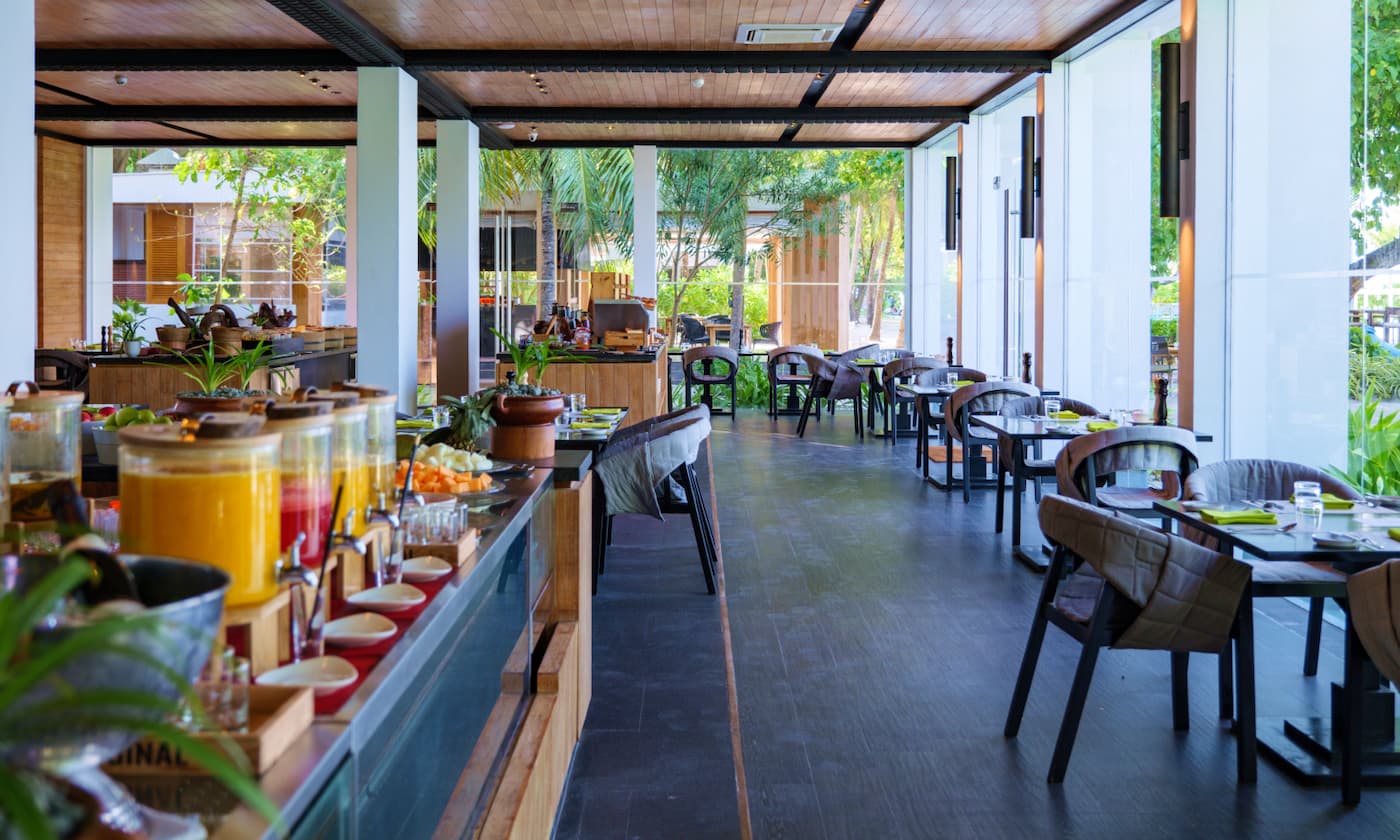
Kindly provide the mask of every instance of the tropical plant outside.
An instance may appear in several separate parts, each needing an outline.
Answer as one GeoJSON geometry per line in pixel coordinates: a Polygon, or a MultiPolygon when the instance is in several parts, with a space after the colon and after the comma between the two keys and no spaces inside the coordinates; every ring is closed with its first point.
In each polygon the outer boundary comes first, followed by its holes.
{"type": "Polygon", "coordinates": [[[1373,391],[1368,389],[1363,395],[1360,405],[1350,411],[1348,417],[1348,459],[1345,468],[1333,466],[1328,468],[1328,472],[1344,480],[1363,493],[1383,495],[1400,495],[1400,411],[1385,411],[1373,391]]]}

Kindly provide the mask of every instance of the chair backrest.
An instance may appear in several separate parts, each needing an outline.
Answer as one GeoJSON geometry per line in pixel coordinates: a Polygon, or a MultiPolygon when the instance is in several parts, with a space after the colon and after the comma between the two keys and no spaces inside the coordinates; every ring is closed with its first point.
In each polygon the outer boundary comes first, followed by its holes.
{"type": "Polygon", "coordinates": [[[758,334],[761,339],[777,342],[779,335],[779,331],[782,321],[761,324],[758,329],[758,334]]]}
{"type": "Polygon", "coordinates": [[[1114,647],[1184,651],[1218,652],[1227,644],[1242,594],[1250,579],[1249,565],[1117,514],[1066,497],[1048,496],[1040,504],[1039,519],[1042,532],[1055,547],[1083,560],[1118,595],[1138,611],[1114,636],[1114,647]]]}
{"type": "Polygon", "coordinates": [[[1178,498],[1183,483],[1195,470],[1199,462],[1194,435],[1190,432],[1176,427],[1162,426],[1130,426],[1088,434],[1071,440],[1056,458],[1056,473],[1059,492],[1067,497],[1094,504],[1098,482],[1114,473],[1122,471],[1161,471],[1163,475],[1163,498],[1178,498]]]}
{"type": "Polygon", "coordinates": [[[682,335],[687,342],[708,341],[708,333],[704,326],[699,320],[692,316],[688,315],[681,315],[680,317],[682,335]]]}
{"type": "Polygon", "coordinates": [[[88,357],[75,351],[56,349],[51,350],[35,350],[34,361],[37,381],[45,378],[37,375],[42,368],[51,367],[55,368],[56,390],[67,390],[86,391],[86,385],[90,371],[88,357]]]}
{"type": "Polygon", "coordinates": [[[833,361],[840,362],[849,362],[859,358],[865,358],[882,348],[878,343],[871,343],[844,352],[835,357],[833,361]]]}
{"type": "Polygon", "coordinates": [[[881,371],[881,381],[888,396],[896,384],[931,379],[931,374],[949,367],[943,360],[930,357],[907,356],[888,362],[881,371]]]}
{"type": "Polygon", "coordinates": [[[800,367],[810,376],[811,370],[808,366],[808,356],[813,354],[821,355],[817,348],[806,345],[783,345],[771,349],[767,353],[766,363],[770,376],[782,365],[796,365],[800,367]]]}
{"type": "Polygon", "coordinates": [[[705,321],[712,324],[731,324],[731,319],[730,315],[718,314],[705,317],[705,321]]]}
{"type": "Polygon", "coordinates": [[[956,374],[959,380],[966,380],[976,383],[986,382],[987,378],[986,374],[978,370],[963,366],[949,366],[944,373],[952,373],[956,374]]]}
{"type": "Polygon", "coordinates": [[[1381,674],[1392,682],[1400,681],[1400,605],[1391,594],[1400,590],[1400,560],[1391,560],[1382,564],[1351,574],[1347,579],[1347,591],[1350,614],[1350,625],[1354,627],[1364,649],[1381,674]]]}
{"type": "Polygon", "coordinates": [[[1059,399],[1061,403],[1061,410],[1073,412],[1081,417],[1091,417],[1101,414],[1095,407],[1085,402],[1065,397],[1053,397],[1037,396],[1013,400],[1003,405],[1000,411],[1002,415],[1012,417],[1020,417],[1041,416],[1044,412],[1044,401],[1050,398],[1059,399]]]}
{"type": "Polygon", "coordinates": [[[637,438],[643,438],[654,428],[668,424],[684,422],[701,416],[710,417],[710,408],[701,402],[693,405],[647,419],[618,430],[608,442],[603,454],[611,452],[620,445],[637,438]]]}
{"type": "Polygon", "coordinates": [[[690,377],[704,371],[697,371],[697,366],[703,366],[707,361],[711,363],[720,362],[728,366],[726,371],[721,372],[711,369],[706,375],[712,377],[720,377],[731,378],[737,374],[739,363],[738,353],[730,347],[718,346],[703,346],[690,348],[683,353],[682,360],[685,376],[690,377]]]}
{"type": "Polygon", "coordinates": [[[944,419],[949,434],[956,440],[963,440],[967,428],[968,416],[974,414],[997,414],[1006,403],[1025,397],[1039,395],[1039,390],[1032,385],[1011,381],[996,382],[977,382],[960,388],[948,397],[944,404],[944,419]]]}
{"type": "Polygon", "coordinates": [[[1291,498],[1294,481],[1317,481],[1324,491],[1346,499],[1359,500],[1363,496],[1344,482],[1313,467],[1293,462],[1264,459],[1232,459],[1201,466],[1187,478],[1184,486],[1183,499],[1215,502],[1236,501],[1244,499],[1277,500],[1291,498]]]}

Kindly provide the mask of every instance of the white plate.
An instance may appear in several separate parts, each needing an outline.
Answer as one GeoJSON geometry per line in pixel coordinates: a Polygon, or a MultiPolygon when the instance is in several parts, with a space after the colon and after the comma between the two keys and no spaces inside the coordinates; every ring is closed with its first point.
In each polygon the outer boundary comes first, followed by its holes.
{"type": "Polygon", "coordinates": [[[390,620],[374,613],[357,613],[329,622],[324,629],[325,640],[328,644],[343,647],[360,647],[370,645],[392,637],[397,631],[397,626],[390,620]]]}
{"type": "Polygon", "coordinates": [[[399,612],[417,606],[426,600],[426,595],[420,590],[408,584],[390,584],[355,593],[347,598],[348,603],[357,607],[383,613],[399,612]]]}
{"type": "Polygon", "coordinates": [[[256,678],[257,684],[293,687],[311,687],[319,695],[329,694],[353,683],[358,677],[358,672],[350,662],[338,656],[321,656],[286,665],[265,673],[256,678]]]}
{"type": "Polygon", "coordinates": [[[453,566],[441,558],[429,556],[407,558],[402,562],[403,579],[411,583],[432,581],[452,572],[453,566]]]}
{"type": "Polygon", "coordinates": [[[1328,549],[1351,549],[1358,546],[1358,541],[1352,536],[1345,533],[1325,531],[1313,533],[1313,541],[1317,547],[1328,549]]]}

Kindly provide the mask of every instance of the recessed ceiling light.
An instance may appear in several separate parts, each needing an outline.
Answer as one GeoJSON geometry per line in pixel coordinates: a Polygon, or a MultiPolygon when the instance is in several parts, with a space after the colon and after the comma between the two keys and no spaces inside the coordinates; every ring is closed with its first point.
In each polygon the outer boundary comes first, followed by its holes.
{"type": "Polygon", "coordinates": [[[705,79],[702,77],[698,77],[693,79],[691,83],[694,88],[698,89],[702,88],[705,84],[705,79]]]}
{"type": "Polygon", "coordinates": [[[499,129],[507,130],[514,129],[516,126],[516,124],[512,122],[504,122],[496,124],[499,129]]]}

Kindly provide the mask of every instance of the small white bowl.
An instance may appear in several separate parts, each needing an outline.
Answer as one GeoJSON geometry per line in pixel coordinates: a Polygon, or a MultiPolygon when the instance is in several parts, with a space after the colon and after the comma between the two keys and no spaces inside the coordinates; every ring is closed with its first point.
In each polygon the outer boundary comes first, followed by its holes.
{"type": "Polygon", "coordinates": [[[453,566],[441,558],[429,556],[421,556],[404,559],[402,568],[404,580],[412,583],[433,581],[452,572],[453,566]]]}
{"type": "Polygon", "coordinates": [[[280,667],[256,677],[257,684],[279,686],[312,688],[317,695],[329,694],[352,684],[358,677],[358,671],[349,661],[337,656],[321,656],[280,667]]]}
{"type": "Polygon", "coordinates": [[[325,640],[328,644],[340,647],[361,647],[374,644],[392,637],[397,633],[397,626],[390,620],[374,613],[357,613],[329,622],[324,629],[325,640]]]}
{"type": "Polygon", "coordinates": [[[353,594],[347,598],[347,602],[357,607],[383,613],[391,613],[406,610],[423,603],[426,599],[427,595],[414,586],[400,583],[376,587],[353,594]]]}

